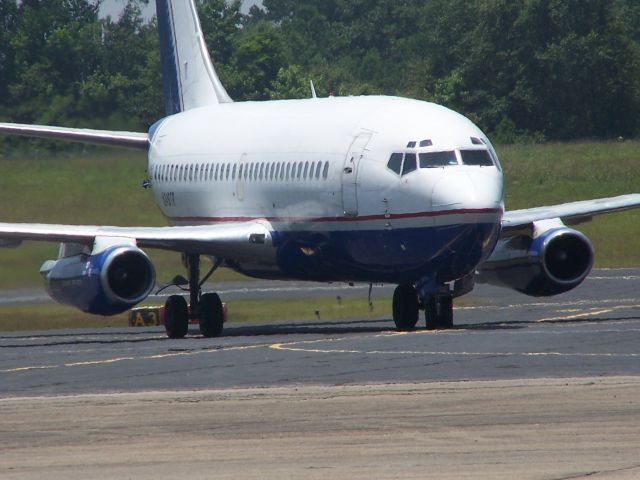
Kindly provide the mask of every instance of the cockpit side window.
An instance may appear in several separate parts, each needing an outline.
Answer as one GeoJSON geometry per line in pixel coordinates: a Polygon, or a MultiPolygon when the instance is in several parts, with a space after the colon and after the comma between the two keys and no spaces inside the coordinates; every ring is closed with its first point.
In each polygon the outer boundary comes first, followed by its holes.
{"type": "Polygon", "coordinates": [[[415,153],[406,153],[404,156],[404,161],[402,171],[403,176],[417,169],[417,161],[415,153]]]}
{"type": "Polygon", "coordinates": [[[481,166],[494,166],[493,161],[487,150],[460,150],[462,161],[464,165],[481,166]]]}
{"type": "Polygon", "coordinates": [[[400,175],[402,167],[402,164],[403,154],[399,153],[392,153],[388,162],[387,167],[394,172],[399,175],[400,175]]]}
{"type": "Polygon", "coordinates": [[[454,151],[443,151],[439,152],[427,152],[419,154],[420,168],[435,168],[448,166],[453,165],[457,165],[457,159],[454,151]]]}

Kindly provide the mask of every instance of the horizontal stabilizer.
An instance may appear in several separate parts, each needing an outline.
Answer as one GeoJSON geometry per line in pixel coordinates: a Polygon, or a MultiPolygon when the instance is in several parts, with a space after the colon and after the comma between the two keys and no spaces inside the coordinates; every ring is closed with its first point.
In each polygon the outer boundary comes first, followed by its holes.
{"type": "Polygon", "coordinates": [[[148,135],[144,133],[121,131],[95,130],[52,126],[20,124],[10,123],[0,123],[0,133],[4,133],[18,135],[72,141],[117,147],[122,147],[144,149],[148,149],[148,135]]]}

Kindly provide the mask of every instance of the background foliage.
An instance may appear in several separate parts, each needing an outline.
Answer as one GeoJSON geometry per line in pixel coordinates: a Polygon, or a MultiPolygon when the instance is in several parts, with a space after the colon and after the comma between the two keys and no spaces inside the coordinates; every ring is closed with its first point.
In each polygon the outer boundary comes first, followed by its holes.
{"type": "MultiPolygon", "coordinates": [[[[198,0],[203,31],[223,82],[235,100],[258,100],[308,97],[308,80],[312,78],[320,95],[396,94],[441,103],[472,118],[499,143],[535,140],[632,137],[640,134],[640,4],[633,0],[264,0],[262,10],[254,6],[248,14],[240,13],[240,1],[198,0]]],[[[143,21],[140,6],[145,0],[129,0],[120,19],[98,17],[99,0],[0,0],[0,119],[17,122],[141,130],[163,115],[156,20],[143,21]]],[[[4,153],[18,150],[25,140],[2,137],[4,153]]],[[[50,149],[52,144],[40,140],[37,144],[50,149]]]]}

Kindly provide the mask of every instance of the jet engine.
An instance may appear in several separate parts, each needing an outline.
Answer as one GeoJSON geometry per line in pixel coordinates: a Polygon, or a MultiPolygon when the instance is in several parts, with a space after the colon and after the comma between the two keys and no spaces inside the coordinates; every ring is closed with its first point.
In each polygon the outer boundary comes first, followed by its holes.
{"type": "Polygon", "coordinates": [[[68,304],[88,313],[104,315],[113,315],[126,311],[147,297],[155,285],[155,270],[148,256],[134,245],[112,245],[98,251],[89,252],[87,247],[74,244],[61,244],[59,259],[46,261],[40,270],[45,280],[45,286],[50,296],[59,303],[68,304]]]}
{"type": "Polygon", "coordinates": [[[528,295],[538,297],[556,295],[570,290],[581,284],[592,268],[594,255],[592,243],[585,235],[578,231],[567,227],[558,221],[556,225],[547,228],[534,226],[534,235],[518,235],[502,238],[487,261],[483,263],[479,272],[478,282],[511,288],[528,295]]]}

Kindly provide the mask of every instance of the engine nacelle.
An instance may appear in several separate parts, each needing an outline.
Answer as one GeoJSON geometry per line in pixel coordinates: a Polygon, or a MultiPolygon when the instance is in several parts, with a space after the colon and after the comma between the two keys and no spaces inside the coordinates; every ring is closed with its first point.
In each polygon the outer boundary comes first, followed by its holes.
{"type": "Polygon", "coordinates": [[[110,246],[96,253],[82,252],[63,256],[64,244],[59,259],[45,262],[41,269],[49,295],[57,302],[70,305],[88,313],[104,315],[113,315],[126,311],[147,297],[155,285],[155,270],[148,256],[140,249],[131,245],[118,245],[110,246]]]}
{"type": "Polygon", "coordinates": [[[511,288],[531,296],[551,296],[569,291],[582,283],[592,268],[594,255],[592,243],[585,235],[578,231],[567,227],[561,224],[545,229],[538,228],[534,237],[523,234],[499,240],[494,251],[487,261],[482,264],[478,279],[479,282],[511,288]]]}

